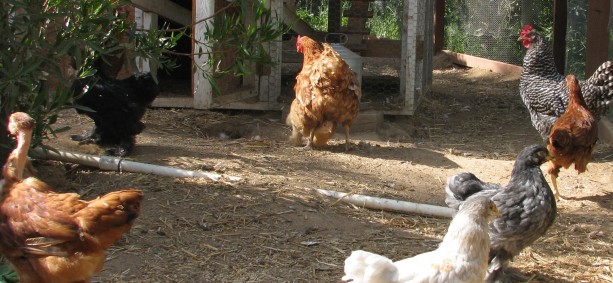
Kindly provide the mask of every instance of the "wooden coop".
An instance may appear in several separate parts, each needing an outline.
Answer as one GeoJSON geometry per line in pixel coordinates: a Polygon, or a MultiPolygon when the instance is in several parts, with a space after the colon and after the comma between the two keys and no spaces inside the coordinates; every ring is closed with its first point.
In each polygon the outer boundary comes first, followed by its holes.
{"type": "MultiPolygon", "coordinates": [[[[372,0],[351,0],[351,9],[342,12],[334,7],[340,7],[340,0],[330,0],[329,32],[317,32],[298,17],[294,3],[277,0],[269,0],[268,4],[272,14],[277,16],[297,34],[307,35],[319,40],[328,40],[342,33],[347,41],[337,47],[350,56],[349,60],[357,73],[362,73],[363,89],[362,110],[371,110],[381,114],[413,115],[422,96],[430,91],[432,76],[433,24],[434,0],[404,0],[402,15],[401,40],[376,39],[370,36],[365,22],[373,15],[368,9],[372,0]],[[371,64],[383,70],[383,74],[373,74],[371,64]],[[348,17],[348,24],[341,27],[341,17],[348,17]]],[[[242,77],[227,77],[216,81],[222,93],[215,93],[209,83],[198,70],[192,71],[190,62],[180,62],[181,67],[170,74],[159,74],[162,93],[152,105],[158,107],[182,107],[200,109],[225,109],[280,110],[288,107],[293,97],[293,82],[302,62],[301,55],[295,51],[295,36],[287,39],[284,35],[284,39],[268,44],[268,51],[278,67],[257,72],[254,65],[254,75],[242,77]]],[[[203,33],[204,25],[197,22],[211,15],[226,2],[221,0],[132,0],[137,9],[136,20],[144,29],[153,26],[161,27],[165,21],[177,26],[194,25],[190,33],[199,41],[206,42],[203,33]]],[[[199,50],[199,44],[187,41],[179,44],[180,51],[199,50]]],[[[192,63],[201,64],[207,59],[203,56],[195,56],[192,63]]],[[[148,62],[137,61],[142,71],[147,69],[148,62]]]]}

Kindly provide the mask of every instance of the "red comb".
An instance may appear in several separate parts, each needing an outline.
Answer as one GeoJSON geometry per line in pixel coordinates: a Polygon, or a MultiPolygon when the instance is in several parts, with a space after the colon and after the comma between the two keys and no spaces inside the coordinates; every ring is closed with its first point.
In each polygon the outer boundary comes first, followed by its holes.
{"type": "Polygon", "coordinates": [[[303,48],[302,50],[302,44],[300,42],[301,37],[302,36],[298,35],[297,34],[296,45],[297,52],[302,52],[303,48]]]}
{"type": "Polygon", "coordinates": [[[526,34],[533,30],[533,27],[531,25],[527,24],[528,25],[525,25],[520,34],[521,37],[525,36],[525,34],[526,34]]]}

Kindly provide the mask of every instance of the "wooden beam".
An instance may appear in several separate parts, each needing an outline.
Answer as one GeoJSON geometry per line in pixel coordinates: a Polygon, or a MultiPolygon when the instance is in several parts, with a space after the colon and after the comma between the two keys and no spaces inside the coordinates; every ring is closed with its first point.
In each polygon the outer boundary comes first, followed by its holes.
{"type": "Polygon", "coordinates": [[[167,0],[132,0],[132,4],[136,7],[146,12],[152,12],[164,17],[181,25],[186,26],[191,25],[192,21],[191,22],[192,13],[188,10],[184,8],[179,5],[167,0]]]}
{"type": "Polygon", "coordinates": [[[486,70],[490,70],[497,73],[513,75],[518,77],[521,73],[522,67],[514,65],[482,58],[464,54],[458,53],[452,51],[446,50],[441,51],[448,55],[452,62],[459,65],[470,67],[474,67],[486,70]]]}
{"type": "MultiPolygon", "coordinates": [[[[327,33],[341,33],[341,27],[342,9],[341,0],[328,0],[328,28],[327,33]]],[[[326,39],[333,43],[337,43],[340,42],[340,37],[337,35],[333,35],[331,36],[327,36],[326,39]]]]}
{"type": "MultiPolygon", "coordinates": [[[[193,26],[193,53],[195,54],[203,52],[205,54],[195,55],[193,56],[194,70],[192,80],[192,91],[194,95],[194,108],[199,109],[209,109],[213,102],[213,90],[211,85],[208,80],[204,77],[203,72],[210,70],[210,66],[206,65],[209,50],[207,38],[205,36],[206,26],[206,22],[201,22],[193,26]]],[[[214,12],[215,0],[194,0],[192,12],[193,10],[192,24],[197,22],[202,19],[212,16],[214,12]]]]}
{"type": "Polygon", "coordinates": [[[435,8],[434,31],[434,52],[437,53],[443,50],[444,46],[444,37],[445,15],[445,0],[435,0],[435,8]]]}
{"type": "Polygon", "coordinates": [[[283,23],[292,27],[290,28],[300,35],[304,35],[312,37],[315,31],[304,21],[296,15],[295,10],[290,9],[292,8],[286,4],[284,4],[283,11],[283,23]]]}
{"type": "Polygon", "coordinates": [[[158,96],[151,105],[151,107],[156,108],[194,108],[194,98],[185,96],[158,96]]]}
{"type": "Polygon", "coordinates": [[[585,76],[588,77],[598,68],[598,66],[608,59],[609,36],[608,31],[609,17],[610,1],[594,0],[588,0],[587,25],[586,63],[585,76]]]}
{"type": "Polygon", "coordinates": [[[557,69],[560,74],[565,74],[566,45],[567,23],[567,0],[554,0],[554,19],[553,26],[553,52],[555,64],[557,69]]]}

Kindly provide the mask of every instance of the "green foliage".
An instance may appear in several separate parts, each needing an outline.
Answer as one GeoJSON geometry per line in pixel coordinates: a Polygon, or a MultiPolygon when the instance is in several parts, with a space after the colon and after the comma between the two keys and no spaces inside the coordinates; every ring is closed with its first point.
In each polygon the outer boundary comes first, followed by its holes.
{"type": "Polygon", "coordinates": [[[226,75],[244,76],[255,73],[251,63],[255,63],[259,66],[272,66],[276,62],[269,56],[267,43],[277,40],[287,30],[278,19],[277,15],[273,15],[266,5],[266,1],[254,1],[251,7],[243,6],[248,4],[242,0],[229,3],[224,9],[237,8],[244,10],[248,8],[250,12],[227,12],[221,13],[220,17],[214,20],[210,19],[204,22],[205,26],[205,37],[208,41],[206,45],[201,44],[196,56],[208,55],[204,65],[197,66],[203,75],[212,85],[216,92],[221,92],[215,83],[215,77],[226,75]],[[232,63],[228,67],[219,63],[233,57],[232,63]]]}
{"type": "Polygon", "coordinates": [[[464,0],[445,0],[445,15],[444,38],[444,44],[445,48],[459,53],[464,53],[467,42],[467,38],[463,23],[467,20],[468,14],[468,9],[464,0]]]}
{"type": "Polygon", "coordinates": [[[367,25],[369,28],[371,34],[379,38],[383,38],[396,40],[400,40],[400,32],[402,25],[403,0],[390,0],[388,1],[378,1],[370,3],[370,8],[373,12],[373,17],[367,21],[367,25]]]}
{"type": "Polygon", "coordinates": [[[0,266],[0,283],[15,283],[19,282],[19,279],[17,274],[12,268],[9,264],[4,264],[0,266]]]}
{"type": "Polygon", "coordinates": [[[321,31],[327,31],[328,19],[328,9],[326,5],[325,7],[321,7],[321,10],[316,14],[310,12],[306,9],[297,9],[296,14],[303,20],[311,26],[314,30],[321,31]]]}
{"type": "MultiPolygon", "coordinates": [[[[373,12],[373,17],[367,21],[367,25],[370,30],[370,34],[379,38],[396,39],[400,39],[400,28],[402,25],[402,10],[403,0],[390,0],[388,1],[376,1],[370,3],[370,8],[373,12]]],[[[328,0],[299,0],[296,4],[296,14],[314,29],[318,31],[327,32],[328,26],[328,0]]],[[[351,2],[347,1],[342,1],[342,10],[345,11],[351,8],[351,2]]],[[[340,25],[345,26],[348,24],[348,17],[342,17],[340,25]]]]}
{"type": "MultiPolygon", "coordinates": [[[[309,26],[315,30],[323,32],[327,32],[328,28],[328,0],[297,0],[296,3],[296,14],[304,21],[309,24],[309,26]]],[[[341,5],[342,11],[348,10],[351,6],[350,2],[344,0],[341,5]]],[[[348,23],[348,17],[341,17],[341,26],[346,26],[348,23]]]]}

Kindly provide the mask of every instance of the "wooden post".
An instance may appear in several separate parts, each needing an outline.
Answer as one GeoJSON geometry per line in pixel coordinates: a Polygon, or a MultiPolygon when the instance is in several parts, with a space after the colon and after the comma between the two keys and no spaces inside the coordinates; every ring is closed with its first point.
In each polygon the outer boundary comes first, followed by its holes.
{"type": "Polygon", "coordinates": [[[193,1],[192,18],[192,24],[195,24],[193,31],[193,58],[194,64],[193,68],[199,68],[194,70],[192,80],[192,92],[194,95],[194,109],[206,109],[210,108],[212,104],[213,92],[212,87],[208,80],[203,76],[203,72],[208,72],[211,67],[206,65],[208,58],[209,47],[207,45],[207,39],[204,35],[206,30],[206,22],[195,23],[205,18],[212,16],[214,12],[215,2],[214,0],[198,0],[193,1]],[[197,54],[201,52],[205,54],[197,54]]]}
{"type": "Polygon", "coordinates": [[[445,15],[445,0],[435,0],[435,8],[434,31],[434,52],[437,53],[443,50],[444,46],[444,37],[445,15]]]}
{"type": "Polygon", "coordinates": [[[554,0],[554,4],[553,41],[553,52],[555,64],[557,69],[559,73],[564,74],[565,72],[566,46],[567,20],[567,0],[554,0]]]}
{"type": "MultiPolygon", "coordinates": [[[[158,15],[154,13],[150,12],[143,11],[137,8],[135,10],[135,20],[137,24],[137,29],[147,30],[154,29],[158,29],[158,15]]],[[[141,57],[136,57],[136,66],[139,72],[150,72],[157,76],[157,66],[151,66],[149,60],[141,57]]]]}
{"type": "Polygon", "coordinates": [[[585,76],[588,77],[595,71],[600,64],[607,60],[608,56],[609,35],[608,32],[610,1],[594,0],[588,0],[587,25],[586,63],[585,72],[585,76]]]}
{"type": "MultiPolygon", "coordinates": [[[[328,30],[327,28],[328,33],[339,33],[341,30],[342,8],[342,4],[341,0],[329,0],[328,5],[328,30]]],[[[336,43],[340,40],[339,36],[330,36],[326,38],[331,41],[336,43]]]]}

